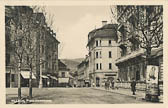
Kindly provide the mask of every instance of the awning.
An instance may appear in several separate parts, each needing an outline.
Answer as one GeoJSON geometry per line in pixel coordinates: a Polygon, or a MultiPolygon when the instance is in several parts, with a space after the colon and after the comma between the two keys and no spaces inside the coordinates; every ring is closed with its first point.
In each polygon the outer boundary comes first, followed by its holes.
{"type": "Polygon", "coordinates": [[[52,79],[58,80],[56,77],[52,76],[49,77],[52,79]]]}
{"type": "Polygon", "coordinates": [[[72,75],[69,74],[69,78],[73,78],[72,75]]]}
{"type": "Polygon", "coordinates": [[[48,79],[48,77],[44,75],[43,75],[40,77],[47,79],[48,79]]]}
{"type": "MultiPolygon", "coordinates": [[[[29,79],[30,77],[30,71],[21,71],[21,74],[24,79],[29,79]]],[[[32,72],[32,79],[36,79],[36,78],[32,72]]]]}

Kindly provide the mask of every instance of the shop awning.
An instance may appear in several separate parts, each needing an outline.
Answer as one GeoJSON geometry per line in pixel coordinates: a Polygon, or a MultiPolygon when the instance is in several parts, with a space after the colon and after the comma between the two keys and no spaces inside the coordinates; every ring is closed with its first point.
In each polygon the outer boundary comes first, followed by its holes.
{"type": "Polygon", "coordinates": [[[69,74],[69,78],[73,78],[72,75],[69,74]]]}
{"type": "Polygon", "coordinates": [[[48,77],[44,75],[43,75],[40,77],[47,79],[48,79],[48,77]]]}
{"type": "MultiPolygon", "coordinates": [[[[29,79],[30,77],[30,71],[21,71],[21,74],[24,79],[29,79]]],[[[32,79],[36,79],[36,78],[32,72],[32,79]]]]}
{"type": "Polygon", "coordinates": [[[51,79],[58,80],[56,77],[52,76],[50,76],[51,79]]]}

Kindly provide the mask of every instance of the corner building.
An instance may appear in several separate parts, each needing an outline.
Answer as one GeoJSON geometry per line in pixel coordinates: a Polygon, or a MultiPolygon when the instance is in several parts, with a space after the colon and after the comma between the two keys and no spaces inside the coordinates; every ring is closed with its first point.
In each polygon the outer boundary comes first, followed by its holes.
{"type": "Polygon", "coordinates": [[[93,30],[88,35],[88,42],[87,46],[89,49],[89,78],[91,82],[92,87],[94,82],[96,87],[103,86],[105,81],[109,78],[113,77],[114,78],[116,77],[118,69],[115,64],[115,60],[117,59],[118,51],[117,43],[116,43],[118,39],[117,36],[117,24],[105,24],[107,23],[106,21],[102,21],[103,25],[101,28],[93,30]]]}

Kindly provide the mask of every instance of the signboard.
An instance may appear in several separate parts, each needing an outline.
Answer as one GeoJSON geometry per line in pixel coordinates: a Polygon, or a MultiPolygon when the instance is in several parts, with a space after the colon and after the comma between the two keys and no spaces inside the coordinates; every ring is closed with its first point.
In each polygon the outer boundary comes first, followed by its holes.
{"type": "Polygon", "coordinates": [[[158,95],[158,75],[159,67],[157,66],[152,65],[148,65],[147,67],[146,80],[146,85],[147,83],[146,87],[147,86],[146,90],[146,94],[154,95],[158,95]]]}
{"type": "Polygon", "coordinates": [[[69,83],[69,78],[58,78],[58,83],[69,83]]]}

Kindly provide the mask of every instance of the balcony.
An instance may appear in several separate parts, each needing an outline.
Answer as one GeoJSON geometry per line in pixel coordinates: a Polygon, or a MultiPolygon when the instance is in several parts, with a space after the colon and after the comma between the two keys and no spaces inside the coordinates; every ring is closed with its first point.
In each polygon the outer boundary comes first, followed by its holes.
{"type": "Polygon", "coordinates": [[[116,64],[118,64],[122,62],[124,62],[128,60],[136,57],[141,55],[145,53],[145,50],[141,49],[134,51],[127,55],[119,58],[116,60],[116,64]]]}

